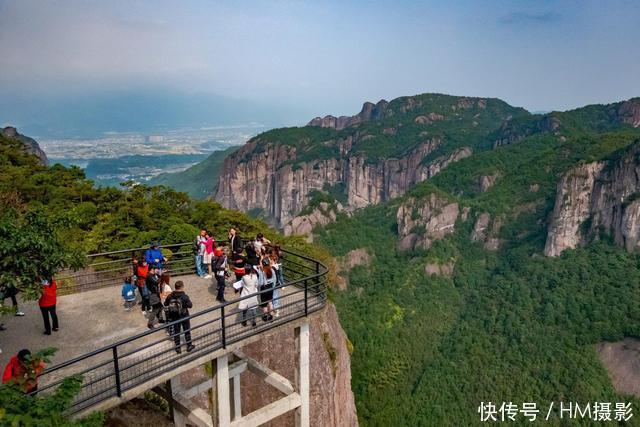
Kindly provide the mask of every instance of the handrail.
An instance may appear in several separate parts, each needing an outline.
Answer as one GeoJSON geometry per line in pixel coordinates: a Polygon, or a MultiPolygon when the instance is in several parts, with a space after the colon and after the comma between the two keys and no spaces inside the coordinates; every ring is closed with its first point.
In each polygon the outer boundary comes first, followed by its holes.
{"type": "MultiPolygon", "coordinates": [[[[308,315],[324,307],[327,299],[326,266],[320,262],[297,252],[283,249],[286,255],[283,259],[283,269],[285,273],[285,280],[283,284],[200,311],[185,318],[166,323],[161,327],[139,333],[48,368],[40,375],[41,383],[46,383],[48,379],[53,379],[39,389],[38,393],[47,392],[60,384],[63,377],[76,373],[84,374],[85,378],[82,387],[69,412],[76,413],[112,397],[121,397],[123,392],[145,383],[161,372],[167,372],[201,356],[206,352],[211,352],[278,326],[308,315]],[[234,306],[241,301],[271,292],[276,289],[282,289],[288,286],[294,286],[293,292],[280,293],[282,316],[267,323],[262,323],[254,329],[241,326],[241,322],[229,318],[240,315],[234,306]],[[188,319],[192,324],[188,330],[196,347],[190,354],[174,354],[173,339],[176,335],[183,336],[185,331],[174,333],[174,327],[188,319]],[[169,330],[169,338],[164,334],[169,330]],[[67,370],[75,371],[67,374],[67,370]]],[[[94,257],[135,251],[135,249],[92,255],[94,257]]],[[[183,246],[187,244],[173,244],[164,247],[183,246]]]]}

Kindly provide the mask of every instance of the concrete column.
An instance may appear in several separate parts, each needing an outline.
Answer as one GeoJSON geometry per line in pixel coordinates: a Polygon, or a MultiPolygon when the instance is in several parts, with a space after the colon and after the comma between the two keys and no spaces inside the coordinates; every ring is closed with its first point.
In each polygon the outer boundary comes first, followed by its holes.
{"type": "Polygon", "coordinates": [[[181,390],[181,386],[180,375],[176,375],[169,381],[169,385],[170,393],[172,398],[170,403],[172,415],[173,420],[175,427],[187,427],[187,417],[178,409],[174,403],[174,399],[176,394],[181,390]]]}
{"type": "Polygon", "coordinates": [[[229,427],[231,422],[230,411],[229,369],[228,368],[228,354],[221,356],[216,359],[217,368],[216,372],[216,376],[218,411],[218,425],[221,427],[229,427]]]}
{"type": "Polygon", "coordinates": [[[310,385],[309,378],[309,324],[305,323],[295,330],[295,336],[296,346],[299,351],[299,357],[297,361],[296,378],[295,384],[301,399],[301,405],[296,410],[295,421],[296,419],[296,427],[309,427],[310,423],[309,404],[309,389],[310,385]]]}
{"type": "Polygon", "coordinates": [[[232,412],[231,419],[235,421],[236,420],[242,417],[241,408],[241,400],[240,379],[240,375],[235,375],[231,380],[231,394],[233,402],[232,407],[232,412]]]}

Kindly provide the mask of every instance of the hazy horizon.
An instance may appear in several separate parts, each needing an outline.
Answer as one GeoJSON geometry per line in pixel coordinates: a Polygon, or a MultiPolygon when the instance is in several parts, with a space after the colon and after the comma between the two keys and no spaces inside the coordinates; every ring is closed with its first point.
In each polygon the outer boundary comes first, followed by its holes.
{"type": "Polygon", "coordinates": [[[38,0],[0,1],[0,92],[5,100],[4,111],[10,111],[18,99],[26,99],[27,115],[35,115],[39,110],[32,105],[39,99],[55,104],[60,97],[77,98],[97,93],[137,93],[151,90],[175,94],[179,97],[207,96],[225,98],[247,104],[239,109],[256,107],[276,124],[300,124],[318,115],[351,115],[358,112],[363,102],[429,92],[469,96],[495,97],[530,111],[566,110],[593,103],[608,103],[640,95],[637,74],[640,67],[640,56],[629,54],[633,40],[640,38],[640,6],[630,2],[506,2],[502,1],[480,2],[337,2],[251,1],[240,4],[220,2],[119,1],[107,2],[71,0],[62,3],[38,0]]]}

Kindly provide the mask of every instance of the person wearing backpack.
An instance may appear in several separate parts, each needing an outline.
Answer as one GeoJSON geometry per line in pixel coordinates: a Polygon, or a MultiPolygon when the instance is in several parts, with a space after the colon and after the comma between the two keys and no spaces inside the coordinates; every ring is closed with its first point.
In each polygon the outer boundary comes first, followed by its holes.
{"type": "Polygon", "coordinates": [[[181,354],[181,340],[180,336],[182,332],[185,337],[186,349],[188,353],[196,347],[192,344],[191,333],[191,329],[188,309],[193,307],[192,303],[189,297],[184,291],[184,285],[182,281],[176,281],[174,285],[175,289],[166,299],[164,303],[166,310],[167,320],[170,322],[176,322],[172,328],[172,333],[174,340],[176,353],[181,354]]]}

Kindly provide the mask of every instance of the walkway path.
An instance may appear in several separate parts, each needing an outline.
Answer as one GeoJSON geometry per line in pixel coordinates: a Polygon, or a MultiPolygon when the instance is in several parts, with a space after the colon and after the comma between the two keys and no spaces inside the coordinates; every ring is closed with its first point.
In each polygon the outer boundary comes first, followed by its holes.
{"type": "MultiPolygon", "coordinates": [[[[47,347],[59,348],[51,363],[57,364],[147,330],[147,321],[138,306],[128,312],[124,310],[120,287],[111,287],[58,297],[57,311],[61,329],[50,336],[43,335],[44,328],[41,314],[37,302],[21,303],[20,308],[26,313],[26,317],[4,316],[1,321],[8,328],[4,331],[0,331],[0,364],[3,369],[11,356],[24,347],[33,351],[47,347]]],[[[172,285],[177,280],[182,280],[185,284],[185,290],[192,300],[195,307],[189,311],[193,314],[219,304],[215,300],[216,289],[212,279],[204,279],[194,275],[172,278],[172,285]]],[[[229,284],[224,295],[229,301],[238,297],[229,284]]]]}

